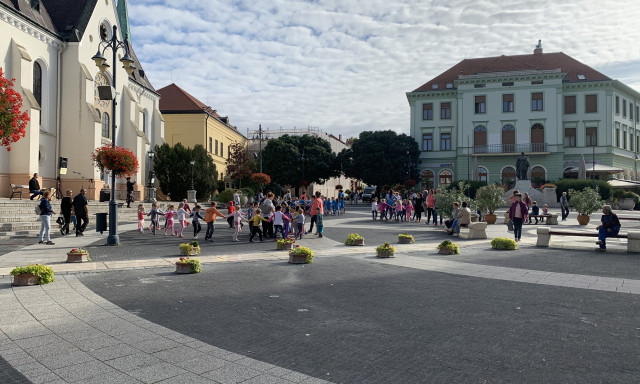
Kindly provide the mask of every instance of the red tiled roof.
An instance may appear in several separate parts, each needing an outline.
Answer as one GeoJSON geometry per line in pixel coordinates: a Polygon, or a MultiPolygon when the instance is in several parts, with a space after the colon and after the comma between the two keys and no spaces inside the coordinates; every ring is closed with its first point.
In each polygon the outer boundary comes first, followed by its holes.
{"type": "Polygon", "coordinates": [[[536,70],[549,70],[560,69],[563,73],[567,73],[567,82],[575,82],[604,81],[611,79],[605,75],[561,52],[555,53],[549,53],[492,57],[485,58],[467,59],[463,60],[446,71],[413,91],[414,92],[424,92],[433,90],[433,84],[438,84],[437,90],[446,90],[446,85],[451,84],[458,79],[460,75],[472,75],[484,73],[536,70]],[[582,80],[578,79],[578,75],[584,75],[586,79],[582,80]]]}
{"type": "Polygon", "coordinates": [[[174,83],[173,83],[157,91],[161,95],[160,104],[160,111],[163,113],[172,113],[181,112],[185,113],[194,112],[200,112],[207,113],[219,119],[221,118],[215,111],[181,88],[174,83]]]}

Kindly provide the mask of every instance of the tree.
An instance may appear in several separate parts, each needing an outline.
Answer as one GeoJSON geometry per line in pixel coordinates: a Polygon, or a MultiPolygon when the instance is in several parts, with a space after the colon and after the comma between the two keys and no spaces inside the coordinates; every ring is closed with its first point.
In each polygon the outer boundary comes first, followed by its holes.
{"type": "Polygon", "coordinates": [[[21,112],[22,104],[22,98],[20,94],[13,89],[15,79],[8,79],[4,77],[2,69],[0,67],[0,146],[6,147],[7,151],[11,151],[11,144],[18,141],[20,138],[25,137],[26,133],[25,128],[30,119],[27,112],[21,112]]]}
{"type": "Polygon", "coordinates": [[[296,136],[285,135],[276,139],[270,139],[263,151],[263,168],[271,176],[273,181],[283,185],[300,186],[306,183],[322,183],[326,180],[339,174],[335,167],[336,154],[332,153],[329,142],[319,137],[310,135],[296,136]]]}
{"type": "Polygon", "coordinates": [[[165,143],[161,146],[155,146],[155,153],[154,170],[159,181],[160,187],[165,194],[169,194],[172,200],[177,201],[187,197],[187,191],[191,186],[191,181],[192,169],[189,161],[194,161],[193,172],[193,181],[194,187],[201,199],[209,198],[213,193],[216,188],[216,180],[218,175],[215,164],[202,145],[196,145],[193,149],[184,147],[180,142],[172,147],[165,143]]]}
{"type": "Polygon", "coordinates": [[[363,180],[366,184],[379,186],[403,183],[406,179],[417,179],[417,165],[420,152],[417,142],[411,137],[404,134],[399,135],[392,131],[366,131],[361,133],[358,139],[354,140],[350,148],[343,149],[337,156],[337,162],[347,177],[363,180]]]}
{"type": "Polygon", "coordinates": [[[251,161],[248,154],[248,149],[240,143],[236,142],[229,147],[229,157],[226,162],[227,166],[227,173],[230,178],[238,180],[238,187],[241,188],[242,184],[242,180],[252,175],[251,166],[251,161]]]}

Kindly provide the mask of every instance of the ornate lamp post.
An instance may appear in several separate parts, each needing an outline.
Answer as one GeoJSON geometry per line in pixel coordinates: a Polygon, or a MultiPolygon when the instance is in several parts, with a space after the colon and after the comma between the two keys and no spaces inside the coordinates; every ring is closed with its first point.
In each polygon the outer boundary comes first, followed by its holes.
{"type": "Polygon", "coordinates": [[[261,125],[259,125],[259,129],[253,133],[252,140],[254,140],[258,139],[259,141],[259,151],[260,169],[260,173],[264,172],[263,171],[263,163],[262,148],[262,144],[263,140],[267,140],[268,139],[268,135],[262,130],[261,125]]]}
{"type": "Polygon", "coordinates": [[[153,190],[155,178],[155,173],[153,169],[153,163],[155,154],[153,151],[149,151],[147,154],[149,162],[149,167],[147,189],[148,187],[147,197],[145,200],[148,202],[152,202],[153,199],[155,199],[155,193],[153,190]]]}
{"type": "MultiPolygon", "coordinates": [[[[103,74],[110,66],[104,56],[104,54],[109,47],[112,51],[112,62],[115,66],[116,58],[116,54],[119,49],[124,50],[124,55],[120,60],[127,73],[130,74],[137,68],[133,65],[134,60],[131,58],[127,44],[117,39],[117,27],[113,26],[112,36],[110,40],[100,42],[98,48],[97,52],[92,59],[103,74]]],[[[117,215],[117,204],[115,196],[115,185],[116,181],[115,173],[111,171],[111,198],[109,204],[109,234],[107,240],[107,245],[120,245],[119,237],[117,233],[118,222],[117,215]]],[[[103,98],[112,100],[112,115],[111,113],[112,129],[111,137],[112,143],[112,147],[116,147],[116,114],[117,96],[115,91],[117,82],[117,72],[114,66],[113,75],[113,82],[110,97],[103,98]]]]}

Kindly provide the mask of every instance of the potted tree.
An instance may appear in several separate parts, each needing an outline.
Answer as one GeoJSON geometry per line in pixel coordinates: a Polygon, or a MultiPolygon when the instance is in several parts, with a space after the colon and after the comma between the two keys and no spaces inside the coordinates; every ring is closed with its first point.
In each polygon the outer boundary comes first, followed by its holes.
{"type": "Polygon", "coordinates": [[[590,220],[590,215],[594,212],[602,208],[604,204],[600,197],[598,190],[588,187],[581,191],[577,191],[573,189],[569,189],[569,206],[575,209],[578,214],[578,223],[581,225],[587,225],[590,220]]]}
{"type": "Polygon", "coordinates": [[[436,248],[440,254],[447,254],[445,255],[454,254],[458,254],[460,253],[459,246],[455,243],[454,243],[449,240],[445,240],[436,247],[436,248]]]}
{"type": "Polygon", "coordinates": [[[299,264],[312,263],[313,257],[313,252],[310,248],[304,247],[297,245],[296,247],[289,251],[289,263],[294,264],[299,264]]]}
{"type": "Polygon", "coordinates": [[[398,243],[401,244],[410,244],[415,242],[414,239],[412,235],[405,233],[401,233],[403,234],[398,234],[398,243]]]}
{"type": "Polygon", "coordinates": [[[28,264],[27,266],[21,267],[16,267],[9,273],[14,277],[13,286],[28,286],[40,284],[45,284],[55,281],[54,272],[52,268],[44,265],[34,264],[36,265],[28,264]]]}
{"type": "Polygon", "coordinates": [[[387,242],[384,243],[376,248],[376,256],[379,258],[385,258],[396,257],[394,256],[396,249],[396,248],[387,242]]]}
{"type": "Polygon", "coordinates": [[[352,246],[364,246],[364,237],[356,233],[353,233],[348,235],[345,241],[345,245],[352,246]]]}
{"type": "Polygon", "coordinates": [[[497,217],[494,212],[505,203],[504,195],[505,191],[503,187],[496,184],[480,187],[476,193],[476,202],[480,211],[489,212],[483,216],[487,224],[495,224],[497,217]]]}

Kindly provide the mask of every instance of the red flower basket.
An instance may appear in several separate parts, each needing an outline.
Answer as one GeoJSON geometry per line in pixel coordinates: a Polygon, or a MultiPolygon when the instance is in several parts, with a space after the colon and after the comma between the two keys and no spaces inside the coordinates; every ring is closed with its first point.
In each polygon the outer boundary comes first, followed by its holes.
{"type": "Polygon", "coordinates": [[[256,173],[252,174],[251,179],[258,184],[263,185],[267,185],[271,183],[271,179],[269,175],[262,173],[256,173]]]}
{"type": "Polygon", "coordinates": [[[139,168],[139,164],[136,156],[129,149],[122,147],[103,146],[103,147],[98,148],[92,153],[91,157],[94,162],[95,166],[103,172],[106,170],[113,172],[116,176],[120,178],[137,174],[139,168]]]}
{"type": "Polygon", "coordinates": [[[2,69],[0,67],[0,146],[6,147],[7,151],[11,151],[11,144],[18,141],[20,138],[25,137],[26,133],[25,129],[30,119],[27,112],[21,112],[22,104],[22,97],[13,88],[15,79],[10,80],[4,77],[2,69]]]}

